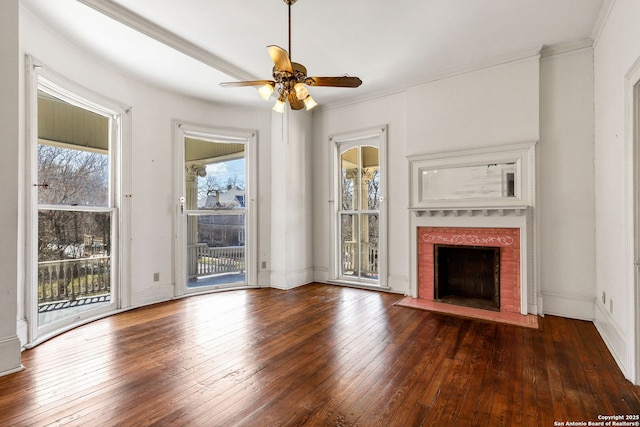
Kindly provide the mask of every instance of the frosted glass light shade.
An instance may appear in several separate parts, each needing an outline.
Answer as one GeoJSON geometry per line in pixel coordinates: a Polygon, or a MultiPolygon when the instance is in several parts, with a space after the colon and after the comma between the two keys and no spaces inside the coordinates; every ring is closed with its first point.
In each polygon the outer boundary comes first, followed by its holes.
{"type": "Polygon", "coordinates": [[[284,111],[285,106],[285,102],[279,99],[278,99],[272,109],[277,112],[279,113],[283,113],[284,111]]]}
{"type": "Polygon", "coordinates": [[[318,105],[313,98],[309,95],[304,99],[304,103],[306,108],[306,110],[310,110],[316,106],[318,105]]]}
{"type": "Polygon", "coordinates": [[[309,95],[308,89],[306,87],[303,83],[297,83],[294,87],[295,92],[298,99],[302,100],[306,99],[309,95]]]}
{"type": "Polygon", "coordinates": [[[274,88],[271,84],[267,84],[263,86],[261,86],[258,90],[258,92],[262,99],[267,100],[269,99],[274,90],[274,88]]]}

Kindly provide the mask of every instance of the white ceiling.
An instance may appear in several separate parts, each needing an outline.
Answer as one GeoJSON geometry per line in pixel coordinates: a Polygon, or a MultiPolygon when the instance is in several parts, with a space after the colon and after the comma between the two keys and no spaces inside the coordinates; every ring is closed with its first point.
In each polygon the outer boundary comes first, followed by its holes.
{"type": "MultiPolygon", "coordinates": [[[[360,89],[313,87],[312,94],[320,104],[339,102],[386,93],[426,81],[436,76],[493,63],[533,49],[566,45],[591,38],[605,0],[300,0],[292,6],[292,59],[305,65],[312,76],[350,75],[359,77],[364,81],[360,89]]],[[[258,97],[254,88],[218,88],[219,82],[252,79],[270,79],[272,65],[265,46],[275,44],[287,49],[288,6],[281,0],[20,0],[30,12],[79,48],[89,51],[101,60],[134,77],[165,88],[212,101],[271,107],[258,97]]]]}

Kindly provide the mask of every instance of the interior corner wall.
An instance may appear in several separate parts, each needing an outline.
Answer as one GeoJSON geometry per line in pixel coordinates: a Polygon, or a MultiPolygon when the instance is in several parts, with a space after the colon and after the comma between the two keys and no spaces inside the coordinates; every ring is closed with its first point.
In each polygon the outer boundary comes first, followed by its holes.
{"type": "Polygon", "coordinates": [[[595,324],[626,376],[636,383],[640,383],[640,375],[638,371],[638,353],[636,341],[638,337],[636,315],[637,305],[633,242],[635,225],[633,212],[635,183],[633,176],[634,148],[630,131],[634,128],[627,120],[632,97],[627,92],[627,74],[640,58],[640,28],[637,24],[640,13],[640,2],[633,0],[615,0],[594,48],[595,162],[595,189],[596,255],[595,259],[596,285],[596,317],[595,324]]]}
{"type": "Polygon", "coordinates": [[[541,58],[540,119],[540,140],[537,150],[537,163],[539,246],[539,280],[544,313],[586,320],[594,320],[595,270],[595,239],[593,122],[593,51],[590,46],[581,49],[541,58]]]}
{"type": "Polygon", "coordinates": [[[271,226],[271,274],[270,287],[282,289],[289,289],[309,283],[313,281],[313,271],[312,266],[313,258],[312,237],[311,184],[312,176],[309,172],[311,168],[311,140],[310,136],[311,116],[303,111],[295,112],[288,109],[284,114],[272,113],[272,149],[271,160],[272,164],[271,193],[272,197],[271,226]]]}
{"type": "Polygon", "coordinates": [[[22,68],[19,63],[22,59],[19,53],[19,0],[8,0],[0,2],[0,98],[0,145],[2,152],[0,159],[0,196],[2,200],[0,204],[0,263],[0,340],[0,375],[4,375],[20,369],[20,341],[17,335],[17,321],[18,284],[20,276],[18,268],[20,250],[19,249],[19,179],[20,138],[22,133],[20,124],[22,116],[19,95],[19,86],[22,81],[20,72],[22,68]]]}

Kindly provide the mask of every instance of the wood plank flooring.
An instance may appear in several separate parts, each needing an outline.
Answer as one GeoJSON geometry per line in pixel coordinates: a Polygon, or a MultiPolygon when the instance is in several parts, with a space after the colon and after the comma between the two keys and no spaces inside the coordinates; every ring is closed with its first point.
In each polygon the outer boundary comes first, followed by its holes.
{"type": "Polygon", "coordinates": [[[314,284],[287,291],[271,289],[238,290],[187,298],[150,306],[106,318],[68,332],[23,353],[24,371],[0,378],[0,426],[184,426],[554,426],[554,422],[597,421],[599,415],[640,415],[640,389],[626,381],[591,323],[548,316],[540,320],[540,330],[460,318],[442,314],[394,306],[402,296],[371,291],[314,284]]]}

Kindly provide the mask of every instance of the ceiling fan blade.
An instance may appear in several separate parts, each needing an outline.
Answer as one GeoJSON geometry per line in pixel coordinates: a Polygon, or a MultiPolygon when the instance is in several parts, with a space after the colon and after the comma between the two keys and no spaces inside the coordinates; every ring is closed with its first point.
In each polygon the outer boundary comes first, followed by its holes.
{"type": "Polygon", "coordinates": [[[257,86],[263,86],[267,84],[275,85],[275,82],[271,80],[258,80],[254,81],[249,81],[227,82],[223,82],[219,84],[219,86],[224,87],[234,87],[257,86]]]}
{"type": "Polygon", "coordinates": [[[349,87],[354,88],[359,87],[362,83],[361,79],[357,77],[345,76],[340,76],[336,77],[310,77],[306,78],[305,83],[310,86],[320,86],[343,87],[349,87]]]}
{"type": "Polygon", "coordinates": [[[290,105],[293,110],[298,110],[302,109],[306,106],[305,105],[303,101],[298,99],[295,92],[290,92],[288,96],[289,103],[290,105]]]}
{"type": "Polygon", "coordinates": [[[278,71],[286,71],[293,74],[293,68],[287,51],[275,45],[267,46],[268,52],[278,71]]]}

